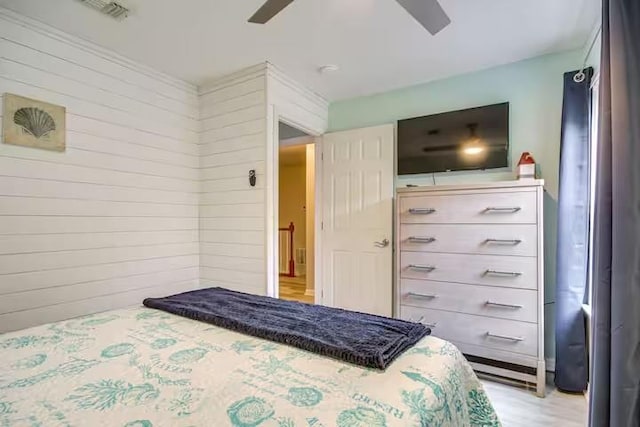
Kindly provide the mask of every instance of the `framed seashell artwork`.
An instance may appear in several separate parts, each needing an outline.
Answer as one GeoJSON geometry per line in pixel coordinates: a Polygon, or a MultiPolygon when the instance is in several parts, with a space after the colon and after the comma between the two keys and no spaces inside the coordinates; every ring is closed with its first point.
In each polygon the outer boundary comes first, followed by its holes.
{"type": "Polygon", "coordinates": [[[12,94],[6,93],[2,96],[4,105],[2,119],[3,127],[3,143],[55,151],[65,151],[66,145],[66,124],[65,119],[66,111],[65,107],[52,104],[12,94]]]}

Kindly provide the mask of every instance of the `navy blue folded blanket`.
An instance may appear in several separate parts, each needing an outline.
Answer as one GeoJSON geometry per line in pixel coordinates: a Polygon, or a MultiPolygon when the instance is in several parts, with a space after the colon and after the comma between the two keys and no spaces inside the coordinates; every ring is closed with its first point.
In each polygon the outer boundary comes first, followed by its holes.
{"type": "Polygon", "coordinates": [[[218,326],[242,333],[284,344],[358,365],[384,370],[400,355],[430,333],[430,329],[419,323],[415,323],[373,315],[316,305],[307,304],[242,293],[217,287],[183,293],[163,298],[147,298],[142,302],[145,306],[218,326]]]}

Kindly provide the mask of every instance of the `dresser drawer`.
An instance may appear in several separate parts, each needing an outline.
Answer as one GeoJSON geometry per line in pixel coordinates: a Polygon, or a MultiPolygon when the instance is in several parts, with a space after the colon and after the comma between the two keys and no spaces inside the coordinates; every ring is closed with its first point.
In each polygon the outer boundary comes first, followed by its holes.
{"type": "Polygon", "coordinates": [[[538,296],[536,290],[503,288],[442,282],[402,279],[400,285],[400,305],[427,308],[513,320],[536,323],[538,319],[538,296]]]}
{"type": "Polygon", "coordinates": [[[403,320],[419,321],[432,328],[432,335],[447,340],[532,356],[538,356],[538,338],[537,324],[490,318],[458,313],[406,306],[402,305],[400,316],[403,320]]]}
{"type": "Polygon", "coordinates": [[[537,221],[536,192],[501,192],[499,193],[484,193],[445,195],[423,195],[417,196],[403,195],[399,202],[400,206],[399,221],[403,223],[494,223],[498,224],[515,223],[535,224],[537,221]]]}
{"type": "Polygon", "coordinates": [[[537,226],[528,224],[401,224],[400,229],[400,250],[407,251],[442,252],[459,253],[529,256],[535,257],[537,253],[537,226]]]}
{"type": "Polygon", "coordinates": [[[461,283],[528,289],[537,289],[537,258],[511,256],[454,254],[442,253],[412,252],[402,251],[400,255],[400,278],[405,279],[414,279],[461,283]]]}

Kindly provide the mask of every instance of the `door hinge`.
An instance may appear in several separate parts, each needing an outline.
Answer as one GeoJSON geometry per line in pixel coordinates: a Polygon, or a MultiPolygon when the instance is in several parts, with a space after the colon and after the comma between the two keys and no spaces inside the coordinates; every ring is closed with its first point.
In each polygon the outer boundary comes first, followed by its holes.
{"type": "Polygon", "coordinates": [[[324,230],[324,224],[322,220],[321,223],[321,230],[324,230]]]}
{"type": "Polygon", "coordinates": [[[321,161],[325,160],[324,159],[324,154],[322,151],[321,156],[321,161]]]}

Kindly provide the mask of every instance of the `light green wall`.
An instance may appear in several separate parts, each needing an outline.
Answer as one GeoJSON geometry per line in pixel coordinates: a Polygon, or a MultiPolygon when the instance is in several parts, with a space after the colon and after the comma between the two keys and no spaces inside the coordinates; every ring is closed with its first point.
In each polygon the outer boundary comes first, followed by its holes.
{"type": "MultiPolygon", "coordinates": [[[[510,139],[512,168],[516,165],[521,152],[528,151],[532,153],[538,165],[541,178],[545,179],[545,207],[544,212],[545,230],[545,328],[546,354],[548,358],[555,358],[554,318],[557,212],[559,153],[563,85],[563,72],[580,69],[584,56],[583,49],[569,52],[543,56],[476,72],[369,96],[335,102],[330,105],[329,118],[330,131],[357,128],[395,122],[401,119],[508,101],[510,105],[510,139]]],[[[514,179],[514,172],[508,171],[455,172],[435,174],[435,183],[442,184],[504,180],[514,179]]],[[[433,179],[431,175],[398,178],[397,185],[402,186],[407,184],[432,185],[433,179]]]]}
{"type": "MultiPolygon", "coordinates": [[[[562,95],[563,73],[580,67],[582,61],[580,49],[566,53],[548,55],[485,70],[369,96],[335,102],[330,105],[329,118],[329,127],[331,131],[393,123],[401,119],[508,101],[511,109],[510,137],[512,164],[516,164],[522,151],[531,151],[539,165],[542,176],[546,181],[546,189],[557,199],[560,126],[562,95]]],[[[436,180],[440,183],[465,182],[483,180],[502,180],[514,176],[511,172],[480,171],[436,174],[436,180]]],[[[433,179],[429,176],[416,176],[399,180],[399,184],[410,183],[428,184],[433,179]]]]}

